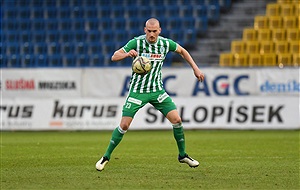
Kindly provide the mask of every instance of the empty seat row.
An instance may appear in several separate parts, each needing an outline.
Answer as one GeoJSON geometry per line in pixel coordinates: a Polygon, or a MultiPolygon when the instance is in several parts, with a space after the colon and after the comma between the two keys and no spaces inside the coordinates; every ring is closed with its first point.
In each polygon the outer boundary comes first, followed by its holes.
{"type": "Polygon", "coordinates": [[[128,6],[116,6],[112,7],[108,6],[94,7],[96,6],[88,7],[62,7],[58,8],[54,7],[50,8],[30,7],[9,7],[4,10],[2,14],[4,19],[59,19],[70,18],[77,19],[83,18],[87,19],[94,18],[130,18],[153,17],[171,17],[176,16],[187,17],[191,16],[196,17],[210,16],[214,14],[218,14],[220,6],[216,5],[186,5],[182,6],[174,5],[169,6],[157,5],[152,7],[147,5],[142,6],[134,5],[128,6]]]}
{"type": "Polygon", "coordinates": [[[300,54],[292,54],[288,53],[278,54],[273,53],[261,54],[240,54],[226,53],[222,53],[220,56],[220,66],[225,67],[262,67],[260,66],[268,67],[272,67],[277,66],[282,67],[289,66],[296,67],[300,66],[300,54]]]}
{"type": "MultiPolygon", "coordinates": [[[[18,68],[41,67],[86,67],[119,66],[130,66],[133,59],[127,58],[119,62],[110,62],[110,55],[96,54],[89,55],[85,54],[80,54],[76,55],[72,54],[62,55],[58,54],[52,55],[35,55],[29,54],[21,55],[17,54],[9,55],[4,55],[0,54],[0,62],[1,68],[14,67],[18,68]]],[[[164,64],[169,65],[171,64],[172,54],[168,54],[164,63],[164,64]]]]}
{"type": "Polygon", "coordinates": [[[266,8],[266,15],[269,16],[286,16],[299,15],[300,5],[298,0],[293,2],[277,3],[269,3],[266,8]]]}
{"type": "Polygon", "coordinates": [[[264,29],[268,28],[272,29],[285,28],[300,28],[299,25],[300,16],[293,15],[291,16],[269,16],[257,15],[259,16],[255,16],[254,24],[254,28],[257,29],[264,29]]]}
{"type": "Polygon", "coordinates": [[[286,28],[280,29],[260,29],[248,28],[244,28],[243,33],[243,40],[246,41],[250,41],[273,40],[282,40],[293,41],[300,40],[300,28],[290,28],[284,29],[286,28]]]}
{"type": "Polygon", "coordinates": [[[260,54],[269,53],[290,53],[295,54],[299,53],[300,55],[299,46],[299,41],[289,41],[291,42],[283,41],[251,41],[235,40],[231,42],[231,53],[262,53],[260,54]]]}

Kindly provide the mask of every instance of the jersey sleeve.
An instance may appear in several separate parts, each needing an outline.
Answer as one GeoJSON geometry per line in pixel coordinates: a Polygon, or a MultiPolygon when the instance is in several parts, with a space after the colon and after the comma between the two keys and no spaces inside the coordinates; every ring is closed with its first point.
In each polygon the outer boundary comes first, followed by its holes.
{"type": "Polygon", "coordinates": [[[173,52],[176,51],[177,47],[177,43],[170,39],[168,39],[169,43],[169,50],[173,52]]]}
{"type": "Polygon", "coordinates": [[[127,53],[131,50],[134,49],[138,48],[137,47],[137,40],[135,39],[130,39],[132,40],[128,41],[126,45],[121,48],[127,53]]]}

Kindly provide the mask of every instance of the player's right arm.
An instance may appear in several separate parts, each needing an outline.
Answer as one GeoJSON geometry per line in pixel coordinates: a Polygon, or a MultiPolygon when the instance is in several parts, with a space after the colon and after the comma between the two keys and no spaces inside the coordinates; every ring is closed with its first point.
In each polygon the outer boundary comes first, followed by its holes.
{"type": "Polygon", "coordinates": [[[112,61],[119,61],[124,59],[128,57],[136,57],[138,54],[136,50],[135,51],[137,44],[137,43],[136,39],[133,39],[129,41],[125,46],[118,50],[114,52],[113,56],[111,58],[112,61]]]}
{"type": "Polygon", "coordinates": [[[125,52],[123,48],[122,48],[118,50],[114,52],[114,53],[111,58],[111,60],[115,62],[115,61],[119,61],[124,59],[128,57],[135,57],[137,56],[137,52],[133,49],[128,52],[125,52]]]}

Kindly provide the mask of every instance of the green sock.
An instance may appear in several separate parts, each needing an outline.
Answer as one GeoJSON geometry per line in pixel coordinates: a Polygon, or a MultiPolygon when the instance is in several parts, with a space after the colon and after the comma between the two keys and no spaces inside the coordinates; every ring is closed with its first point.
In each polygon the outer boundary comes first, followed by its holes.
{"type": "Polygon", "coordinates": [[[184,156],[186,154],[185,149],[185,140],[184,133],[182,125],[182,123],[177,123],[179,124],[173,124],[173,132],[175,140],[176,140],[179,152],[180,157],[181,156],[184,156]]]}
{"type": "Polygon", "coordinates": [[[114,149],[115,149],[122,139],[124,134],[125,134],[126,131],[122,130],[121,127],[117,127],[117,129],[116,127],[112,133],[112,136],[110,142],[104,155],[105,156],[109,159],[110,159],[112,153],[114,149]]]}

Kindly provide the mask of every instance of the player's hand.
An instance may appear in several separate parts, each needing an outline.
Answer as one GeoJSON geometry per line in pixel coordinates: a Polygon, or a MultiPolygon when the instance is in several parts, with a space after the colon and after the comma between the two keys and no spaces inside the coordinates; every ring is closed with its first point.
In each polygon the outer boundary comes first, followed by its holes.
{"type": "Polygon", "coordinates": [[[195,71],[194,69],[194,74],[195,76],[198,80],[199,81],[201,82],[204,81],[205,76],[204,75],[200,70],[201,69],[196,69],[195,71]]]}
{"type": "Polygon", "coordinates": [[[131,50],[127,53],[128,57],[137,57],[138,53],[134,50],[131,50]]]}

